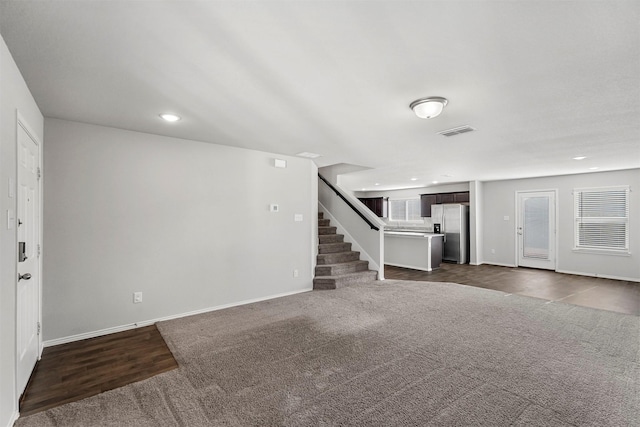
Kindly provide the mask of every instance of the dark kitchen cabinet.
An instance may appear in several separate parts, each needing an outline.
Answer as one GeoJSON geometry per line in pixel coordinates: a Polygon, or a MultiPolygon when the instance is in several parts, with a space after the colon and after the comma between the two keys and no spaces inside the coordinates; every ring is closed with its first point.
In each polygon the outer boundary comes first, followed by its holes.
{"type": "Polygon", "coordinates": [[[465,203],[469,203],[470,199],[469,192],[453,192],[445,193],[423,194],[421,196],[421,217],[431,217],[431,206],[435,204],[465,203]]]}
{"type": "Polygon", "coordinates": [[[470,200],[470,195],[468,191],[466,192],[461,192],[453,193],[454,201],[454,203],[468,203],[470,200]]]}
{"type": "Polygon", "coordinates": [[[436,199],[436,194],[424,194],[420,196],[421,200],[421,216],[424,217],[431,217],[431,207],[433,204],[437,204],[436,199]]]}
{"type": "Polygon", "coordinates": [[[384,217],[385,219],[388,215],[388,198],[380,197],[376,197],[374,198],[359,198],[360,201],[379,217],[384,217]]]}
{"type": "Polygon", "coordinates": [[[439,193],[437,194],[436,195],[436,204],[445,204],[454,203],[454,194],[452,193],[439,193]]]}

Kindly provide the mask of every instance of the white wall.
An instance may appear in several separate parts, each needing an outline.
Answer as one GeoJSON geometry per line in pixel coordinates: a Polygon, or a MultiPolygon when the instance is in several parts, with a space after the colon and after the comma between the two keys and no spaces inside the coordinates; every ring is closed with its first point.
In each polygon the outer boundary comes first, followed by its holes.
{"type": "Polygon", "coordinates": [[[43,141],[43,118],[3,39],[0,37],[0,214],[1,219],[0,224],[0,426],[8,426],[17,415],[17,397],[15,392],[16,316],[16,282],[17,272],[16,268],[17,236],[15,226],[12,230],[7,228],[7,211],[11,210],[14,214],[17,210],[16,197],[9,197],[10,180],[14,187],[17,176],[16,164],[17,110],[39,139],[43,141]]]}
{"type": "Polygon", "coordinates": [[[473,181],[469,183],[470,199],[470,222],[469,226],[470,244],[470,264],[474,265],[478,265],[482,263],[483,255],[483,249],[482,245],[484,240],[483,233],[483,208],[484,202],[483,187],[483,183],[479,181],[473,181]]]}
{"type": "Polygon", "coordinates": [[[328,181],[335,186],[340,185],[343,191],[351,193],[351,191],[341,186],[341,175],[352,173],[364,170],[370,169],[371,168],[350,164],[341,163],[319,168],[319,173],[328,181]]]}
{"type": "Polygon", "coordinates": [[[312,289],[312,260],[316,250],[317,198],[317,168],[310,160],[53,119],[45,119],[47,144],[44,155],[44,300],[43,319],[44,337],[48,345],[141,322],[312,289]],[[143,303],[132,304],[132,293],[143,291],[143,303]],[[274,168],[275,157],[287,160],[287,169],[274,168]],[[274,214],[268,210],[271,203],[279,204],[280,211],[274,214]],[[303,214],[303,222],[294,222],[294,214],[303,214]],[[299,277],[293,278],[293,269],[299,270],[299,277]]]}
{"type": "Polygon", "coordinates": [[[483,182],[483,241],[482,250],[484,262],[501,265],[516,265],[516,239],[515,234],[516,212],[515,191],[523,191],[557,189],[558,226],[557,235],[558,244],[557,261],[557,271],[630,280],[640,281],[640,169],[549,177],[488,182],[483,182]],[[573,199],[572,192],[574,188],[612,186],[617,185],[630,185],[630,234],[631,256],[620,256],[580,253],[572,251],[574,238],[573,217],[573,199]],[[503,220],[505,216],[509,217],[508,221],[503,220]]]}

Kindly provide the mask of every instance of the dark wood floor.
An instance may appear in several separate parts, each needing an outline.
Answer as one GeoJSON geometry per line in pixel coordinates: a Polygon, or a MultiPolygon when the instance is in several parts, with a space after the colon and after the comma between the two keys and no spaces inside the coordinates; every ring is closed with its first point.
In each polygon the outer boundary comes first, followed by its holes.
{"type": "Polygon", "coordinates": [[[20,402],[20,415],[25,416],[66,403],[72,402],[141,380],[149,378],[160,373],[175,369],[178,365],[155,325],[109,335],[45,348],[41,359],[38,363],[20,402]]]}
{"type": "Polygon", "coordinates": [[[443,263],[439,269],[429,272],[396,267],[385,265],[385,279],[450,282],[502,291],[507,293],[527,296],[577,305],[612,311],[640,316],[640,283],[557,273],[552,271],[523,268],[515,268],[487,265],[474,266],[467,264],[462,265],[443,263]]]}

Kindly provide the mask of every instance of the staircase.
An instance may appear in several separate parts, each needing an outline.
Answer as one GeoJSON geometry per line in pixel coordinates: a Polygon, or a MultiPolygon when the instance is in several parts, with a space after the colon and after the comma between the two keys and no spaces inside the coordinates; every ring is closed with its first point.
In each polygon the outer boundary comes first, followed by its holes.
{"type": "Polygon", "coordinates": [[[336,234],[336,227],[330,226],[330,219],[323,219],[323,213],[318,213],[318,226],[319,248],[317,258],[317,264],[313,281],[313,288],[317,290],[334,289],[356,283],[363,283],[376,280],[378,272],[368,269],[368,261],[360,260],[360,253],[351,249],[351,243],[344,241],[344,235],[336,234]]]}

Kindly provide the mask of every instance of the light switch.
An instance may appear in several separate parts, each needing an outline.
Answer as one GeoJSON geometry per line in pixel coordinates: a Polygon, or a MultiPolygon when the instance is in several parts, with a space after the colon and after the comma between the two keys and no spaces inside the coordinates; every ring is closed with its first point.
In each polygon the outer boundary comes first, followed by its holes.
{"type": "Polygon", "coordinates": [[[302,222],[303,220],[303,214],[295,214],[294,217],[294,221],[297,222],[302,222]]]}
{"type": "Polygon", "coordinates": [[[286,168],[287,166],[287,164],[285,160],[279,159],[275,159],[274,164],[275,167],[278,168],[286,168]]]}
{"type": "Polygon", "coordinates": [[[14,212],[11,210],[7,210],[7,228],[9,229],[13,229],[15,225],[15,219],[14,212]]]}

